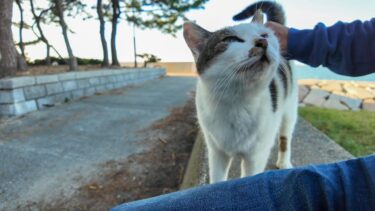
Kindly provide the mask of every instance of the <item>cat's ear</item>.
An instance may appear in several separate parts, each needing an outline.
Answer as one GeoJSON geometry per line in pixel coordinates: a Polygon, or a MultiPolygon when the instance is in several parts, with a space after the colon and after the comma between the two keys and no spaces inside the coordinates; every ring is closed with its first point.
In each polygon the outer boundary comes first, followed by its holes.
{"type": "Polygon", "coordinates": [[[252,21],[253,23],[264,24],[264,18],[263,13],[261,9],[258,9],[254,14],[252,21]]]}
{"type": "Polygon", "coordinates": [[[183,26],[183,34],[186,42],[193,54],[195,60],[197,63],[198,58],[204,47],[208,39],[211,35],[211,32],[208,31],[196,24],[191,22],[185,22],[183,26]]]}

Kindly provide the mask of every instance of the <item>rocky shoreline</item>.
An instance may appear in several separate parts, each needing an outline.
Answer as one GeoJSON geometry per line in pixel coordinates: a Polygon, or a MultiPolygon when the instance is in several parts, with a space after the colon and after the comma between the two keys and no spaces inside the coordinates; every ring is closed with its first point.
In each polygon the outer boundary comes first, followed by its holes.
{"type": "Polygon", "coordinates": [[[351,110],[356,111],[360,110],[373,111],[375,112],[375,82],[351,81],[325,80],[308,79],[298,80],[299,88],[299,100],[300,106],[315,106],[333,109],[342,110],[351,110]]]}

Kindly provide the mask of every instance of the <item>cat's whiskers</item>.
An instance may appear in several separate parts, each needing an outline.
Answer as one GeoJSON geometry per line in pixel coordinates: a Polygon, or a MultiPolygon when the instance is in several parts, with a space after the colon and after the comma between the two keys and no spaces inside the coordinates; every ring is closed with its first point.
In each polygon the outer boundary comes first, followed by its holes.
{"type": "MultiPolygon", "coordinates": [[[[224,77],[216,82],[216,83],[213,90],[212,91],[213,94],[220,93],[222,92],[218,92],[223,86],[230,77],[231,73],[230,74],[224,75],[224,77]]],[[[238,68],[238,66],[242,64],[239,63],[237,63],[233,65],[228,67],[227,69],[234,69],[238,68]]],[[[212,96],[215,97],[215,95],[212,96]]]]}
{"type": "MultiPolygon", "coordinates": [[[[233,71],[232,71],[227,75],[226,75],[222,81],[221,80],[220,87],[216,87],[215,86],[216,90],[212,96],[212,101],[210,101],[215,103],[215,105],[213,107],[213,112],[216,112],[218,105],[222,99],[225,94],[226,94],[226,90],[229,86],[231,81],[236,73],[233,71]]],[[[237,67],[238,65],[239,64],[235,64],[237,65],[233,67],[237,67]]],[[[231,67],[227,68],[230,69],[231,69],[231,67]]]]}
{"type": "MultiPolygon", "coordinates": [[[[239,74],[243,71],[244,71],[248,70],[251,66],[251,65],[255,64],[256,60],[250,60],[247,58],[243,60],[232,66],[228,67],[228,69],[232,69],[234,71],[232,71],[221,81],[220,86],[221,87],[215,87],[215,89],[214,90],[220,89],[220,92],[214,91],[212,96],[212,98],[217,98],[213,102],[217,101],[216,102],[214,106],[213,110],[215,113],[218,106],[218,105],[226,94],[227,94],[227,90],[230,86],[232,81],[238,81],[238,79],[241,79],[240,84],[244,86],[246,85],[245,75],[244,77],[243,74],[239,74]]],[[[231,95],[230,96],[230,97],[234,98],[237,96],[231,95]]],[[[253,71],[250,77],[254,75],[253,71]]]]}
{"type": "Polygon", "coordinates": [[[226,82],[225,80],[224,86],[222,90],[219,94],[218,98],[216,99],[216,103],[214,107],[214,110],[212,111],[216,112],[217,109],[219,104],[224,96],[224,95],[228,94],[226,92],[229,87],[231,83],[231,81],[236,74],[235,72],[231,72],[228,76],[226,82]]]}

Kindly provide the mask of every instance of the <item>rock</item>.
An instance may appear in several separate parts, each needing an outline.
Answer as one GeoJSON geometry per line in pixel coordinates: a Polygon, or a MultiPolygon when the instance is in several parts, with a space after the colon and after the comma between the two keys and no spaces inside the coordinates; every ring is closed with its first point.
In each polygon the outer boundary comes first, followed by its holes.
{"type": "Polygon", "coordinates": [[[331,95],[322,105],[322,107],[327,108],[339,110],[349,110],[349,108],[343,104],[340,100],[340,96],[336,95],[331,95]]]}
{"type": "Polygon", "coordinates": [[[362,105],[362,109],[368,111],[375,111],[375,100],[373,99],[366,99],[368,100],[364,100],[362,105]]]}
{"type": "Polygon", "coordinates": [[[369,82],[367,83],[368,87],[369,87],[373,89],[375,89],[375,82],[369,82]]]}
{"type": "Polygon", "coordinates": [[[343,92],[343,89],[340,83],[338,82],[331,82],[333,83],[328,83],[321,86],[320,88],[327,91],[332,92],[343,92]]]}
{"type": "Polygon", "coordinates": [[[354,99],[347,97],[339,95],[331,94],[329,97],[329,98],[325,104],[323,104],[323,107],[331,108],[335,109],[346,110],[350,109],[351,110],[356,111],[360,110],[360,108],[362,101],[358,99],[354,99]]]}
{"type": "Polygon", "coordinates": [[[366,99],[362,102],[367,103],[375,103],[375,99],[366,99]]]}
{"type": "Polygon", "coordinates": [[[303,85],[299,85],[298,98],[299,96],[299,102],[303,102],[304,99],[308,94],[310,90],[305,86],[303,85]]]}
{"type": "Polygon", "coordinates": [[[356,111],[360,110],[360,106],[362,102],[363,101],[359,99],[355,99],[347,97],[341,96],[337,96],[342,104],[346,105],[348,107],[352,110],[356,111]]]}
{"type": "Polygon", "coordinates": [[[317,89],[311,89],[310,93],[307,95],[303,102],[303,103],[307,105],[320,106],[324,103],[329,95],[330,95],[329,92],[323,90],[317,89]]]}
{"type": "Polygon", "coordinates": [[[319,80],[315,79],[302,79],[304,80],[300,80],[299,79],[298,84],[303,85],[310,86],[318,84],[319,80]]]}
{"type": "Polygon", "coordinates": [[[374,96],[375,96],[375,88],[370,88],[372,87],[367,86],[365,89],[369,92],[374,96]]]}
{"type": "Polygon", "coordinates": [[[357,94],[358,97],[362,99],[371,99],[375,97],[375,95],[369,91],[365,89],[358,89],[357,94]]]}
{"type": "Polygon", "coordinates": [[[325,80],[322,80],[320,81],[316,84],[320,87],[327,85],[329,83],[325,80]]]}
{"type": "Polygon", "coordinates": [[[374,96],[375,95],[371,92],[365,89],[358,87],[347,85],[345,85],[344,88],[348,95],[352,97],[362,99],[373,98],[374,96]]]}

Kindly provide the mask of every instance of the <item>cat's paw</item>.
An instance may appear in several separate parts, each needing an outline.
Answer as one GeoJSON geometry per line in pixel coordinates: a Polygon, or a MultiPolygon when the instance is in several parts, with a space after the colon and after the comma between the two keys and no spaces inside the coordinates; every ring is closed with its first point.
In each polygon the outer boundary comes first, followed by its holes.
{"type": "Polygon", "coordinates": [[[283,169],[288,169],[293,168],[293,166],[290,161],[277,161],[276,166],[278,167],[276,168],[283,169]]]}

